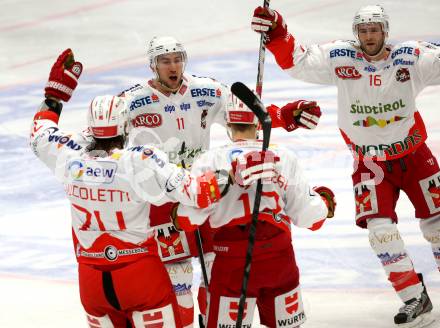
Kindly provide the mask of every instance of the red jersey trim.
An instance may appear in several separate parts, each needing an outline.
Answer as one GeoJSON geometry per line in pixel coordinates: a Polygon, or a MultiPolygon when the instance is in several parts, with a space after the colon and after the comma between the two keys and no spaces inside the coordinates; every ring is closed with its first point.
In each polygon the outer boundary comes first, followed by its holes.
{"type": "Polygon", "coordinates": [[[34,120],[41,120],[45,119],[50,120],[57,124],[58,124],[59,119],[59,115],[52,111],[40,111],[42,112],[37,112],[34,116],[34,120]]]}
{"type": "Polygon", "coordinates": [[[153,237],[150,238],[141,244],[135,244],[123,241],[114,237],[107,233],[105,233],[97,238],[91,247],[87,248],[83,247],[79,242],[74,230],[72,228],[72,236],[74,244],[76,258],[79,263],[98,265],[111,265],[123,263],[133,262],[145,256],[158,256],[157,246],[153,237]]]}
{"type": "Polygon", "coordinates": [[[426,129],[422,118],[417,110],[414,114],[415,123],[410,129],[407,136],[402,140],[397,141],[389,145],[386,144],[376,145],[359,146],[353,143],[345,132],[340,128],[340,132],[344,140],[351,151],[355,159],[363,160],[365,159],[382,161],[385,160],[394,160],[405,156],[410,153],[415,151],[419,147],[426,141],[427,137],[426,129]],[[376,155],[368,155],[367,151],[374,151],[376,155]]]}
{"type": "Polygon", "coordinates": [[[293,55],[295,46],[295,40],[293,36],[289,33],[285,38],[276,38],[270,41],[266,46],[273,54],[279,66],[283,69],[289,69],[294,67],[294,59],[293,55]]]}

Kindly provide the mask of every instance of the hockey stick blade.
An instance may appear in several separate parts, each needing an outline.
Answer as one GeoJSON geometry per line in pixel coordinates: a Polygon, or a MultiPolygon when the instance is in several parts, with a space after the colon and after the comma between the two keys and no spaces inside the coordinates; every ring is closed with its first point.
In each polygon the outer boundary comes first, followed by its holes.
{"type": "Polygon", "coordinates": [[[263,150],[267,149],[269,144],[271,127],[272,123],[270,116],[267,112],[265,107],[258,97],[244,84],[240,82],[236,82],[232,84],[231,89],[232,93],[240,99],[255,114],[261,124],[263,131],[263,150]]]}

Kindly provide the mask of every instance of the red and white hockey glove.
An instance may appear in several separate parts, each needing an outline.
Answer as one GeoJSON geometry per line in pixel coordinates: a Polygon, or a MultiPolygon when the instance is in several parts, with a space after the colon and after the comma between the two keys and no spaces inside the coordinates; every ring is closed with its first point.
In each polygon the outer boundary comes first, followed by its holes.
{"type": "Polygon", "coordinates": [[[45,98],[49,97],[62,100],[67,102],[71,97],[73,92],[77,86],[79,78],[82,72],[83,68],[81,63],[75,61],[73,53],[71,49],[66,49],[58,58],[56,62],[53,65],[51,69],[48,81],[45,88],[45,98]]]}
{"type": "Polygon", "coordinates": [[[318,124],[321,113],[320,108],[315,101],[299,100],[295,102],[286,104],[286,105],[280,108],[272,104],[266,108],[272,117],[272,127],[282,127],[288,131],[293,131],[299,127],[307,129],[314,129],[318,124]]]}
{"type": "Polygon", "coordinates": [[[276,38],[283,37],[287,36],[287,26],[284,21],[282,16],[276,11],[269,8],[265,8],[260,6],[254,10],[251,27],[255,32],[260,33],[266,33],[269,39],[267,42],[276,38]]]}
{"type": "Polygon", "coordinates": [[[320,187],[314,187],[313,190],[319,194],[326,204],[328,211],[327,218],[333,218],[334,216],[335,211],[337,203],[336,204],[335,196],[332,190],[327,187],[323,186],[318,186],[320,187]]]}
{"type": "Polygon", "coordinates": [[[236,183],[243,187],[247,187],[259,179],[272,179],[277,174],[276,169],[276,163],[280,160],[279,156],[275,155],[272,151],[268,150],[269,151],[254,151],[240,155],[236,160],[231,163],[232,167],[232,174],[236,183]]]}
{"type": "Polygon", "coordinates": [[[291,131],[299,127],[307,129],[314,129],[318,124],[321,113],[320,107],[317,105],[316,101],[311,101],[299,100],[292,103],[287,104],[280,109],[283,118],[285,122],[285,128],[287,131],[291,131]]]}

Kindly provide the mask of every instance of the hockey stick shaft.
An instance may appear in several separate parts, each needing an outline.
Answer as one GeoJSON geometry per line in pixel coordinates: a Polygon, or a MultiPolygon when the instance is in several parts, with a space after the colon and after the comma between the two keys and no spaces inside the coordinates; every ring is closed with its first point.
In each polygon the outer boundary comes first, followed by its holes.
{"type": "MultiPolygon", "coordinates": [[[[249,231],[249,235],[248,246],[246,254],[244,270],[237,317],[236,326],[242,328],[242,323],[245,303],[252,260],[253,249],[254,247],[260,206],[262,190],[262,182],[260,178],[257,183],[254,205],[252,215],[252,219],[249,231]]],[[[262,150],[266,151],[269,145],[271,128],[271,119],[261,101],[244,84],[237,82],[232,85],[231,89],[232,93],[242,100],[254,113],[258,118],[261,124],[263,131],[263,141],[262,150]]]]}
{"type": "MultiPolygon", "coordinates": [[[[194,232],[195,240],[198,252],[199,262],[200,262],[203,279],[205,285],[206,293],[206,298],[208,301],[208,292],[209,282],[206,268],[205,264],[203,247],[202,244],[202,240],[200,232],[200,229],[196,229],[194,232]]],[[[199,317],[199,323],[200,327],[204,328],[203,323],[203,318],[199,317]]],[[[181,165],[183,169],[186,169],[186,165],[183,159],[181,161],[181,165]]],[[[183,153],[184,153],[185,147],[185,142],[182,142],[181,151],[183,153]]]]}
{"type": "MultiPolygon", "coordinates": [[[[258,62],[257,73],[256,92],[260,98],[261,100],[262,94],[263,80],[264,68],[266,44],[266,34],[262,33],[260,37],[259,53],[258,62]]],[[[270,0],[264,0],[264,4],[262,5],[266,8],[270,6],[269,5],[270,0]]]]}

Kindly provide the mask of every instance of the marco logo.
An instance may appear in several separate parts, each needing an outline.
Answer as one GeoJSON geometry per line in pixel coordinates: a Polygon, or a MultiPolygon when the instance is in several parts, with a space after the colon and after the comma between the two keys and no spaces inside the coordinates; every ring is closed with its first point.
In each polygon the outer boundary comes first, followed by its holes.
{"type": "Polygon", "coordinates": [[[103,161],[98,161],[92,160],[88,161],[80,160],[73,160],[68,163],[66,177],[73,179],[71,180],[87,183],[112,183],[117,169],[117,164],[113,162],[103,161]]]}

